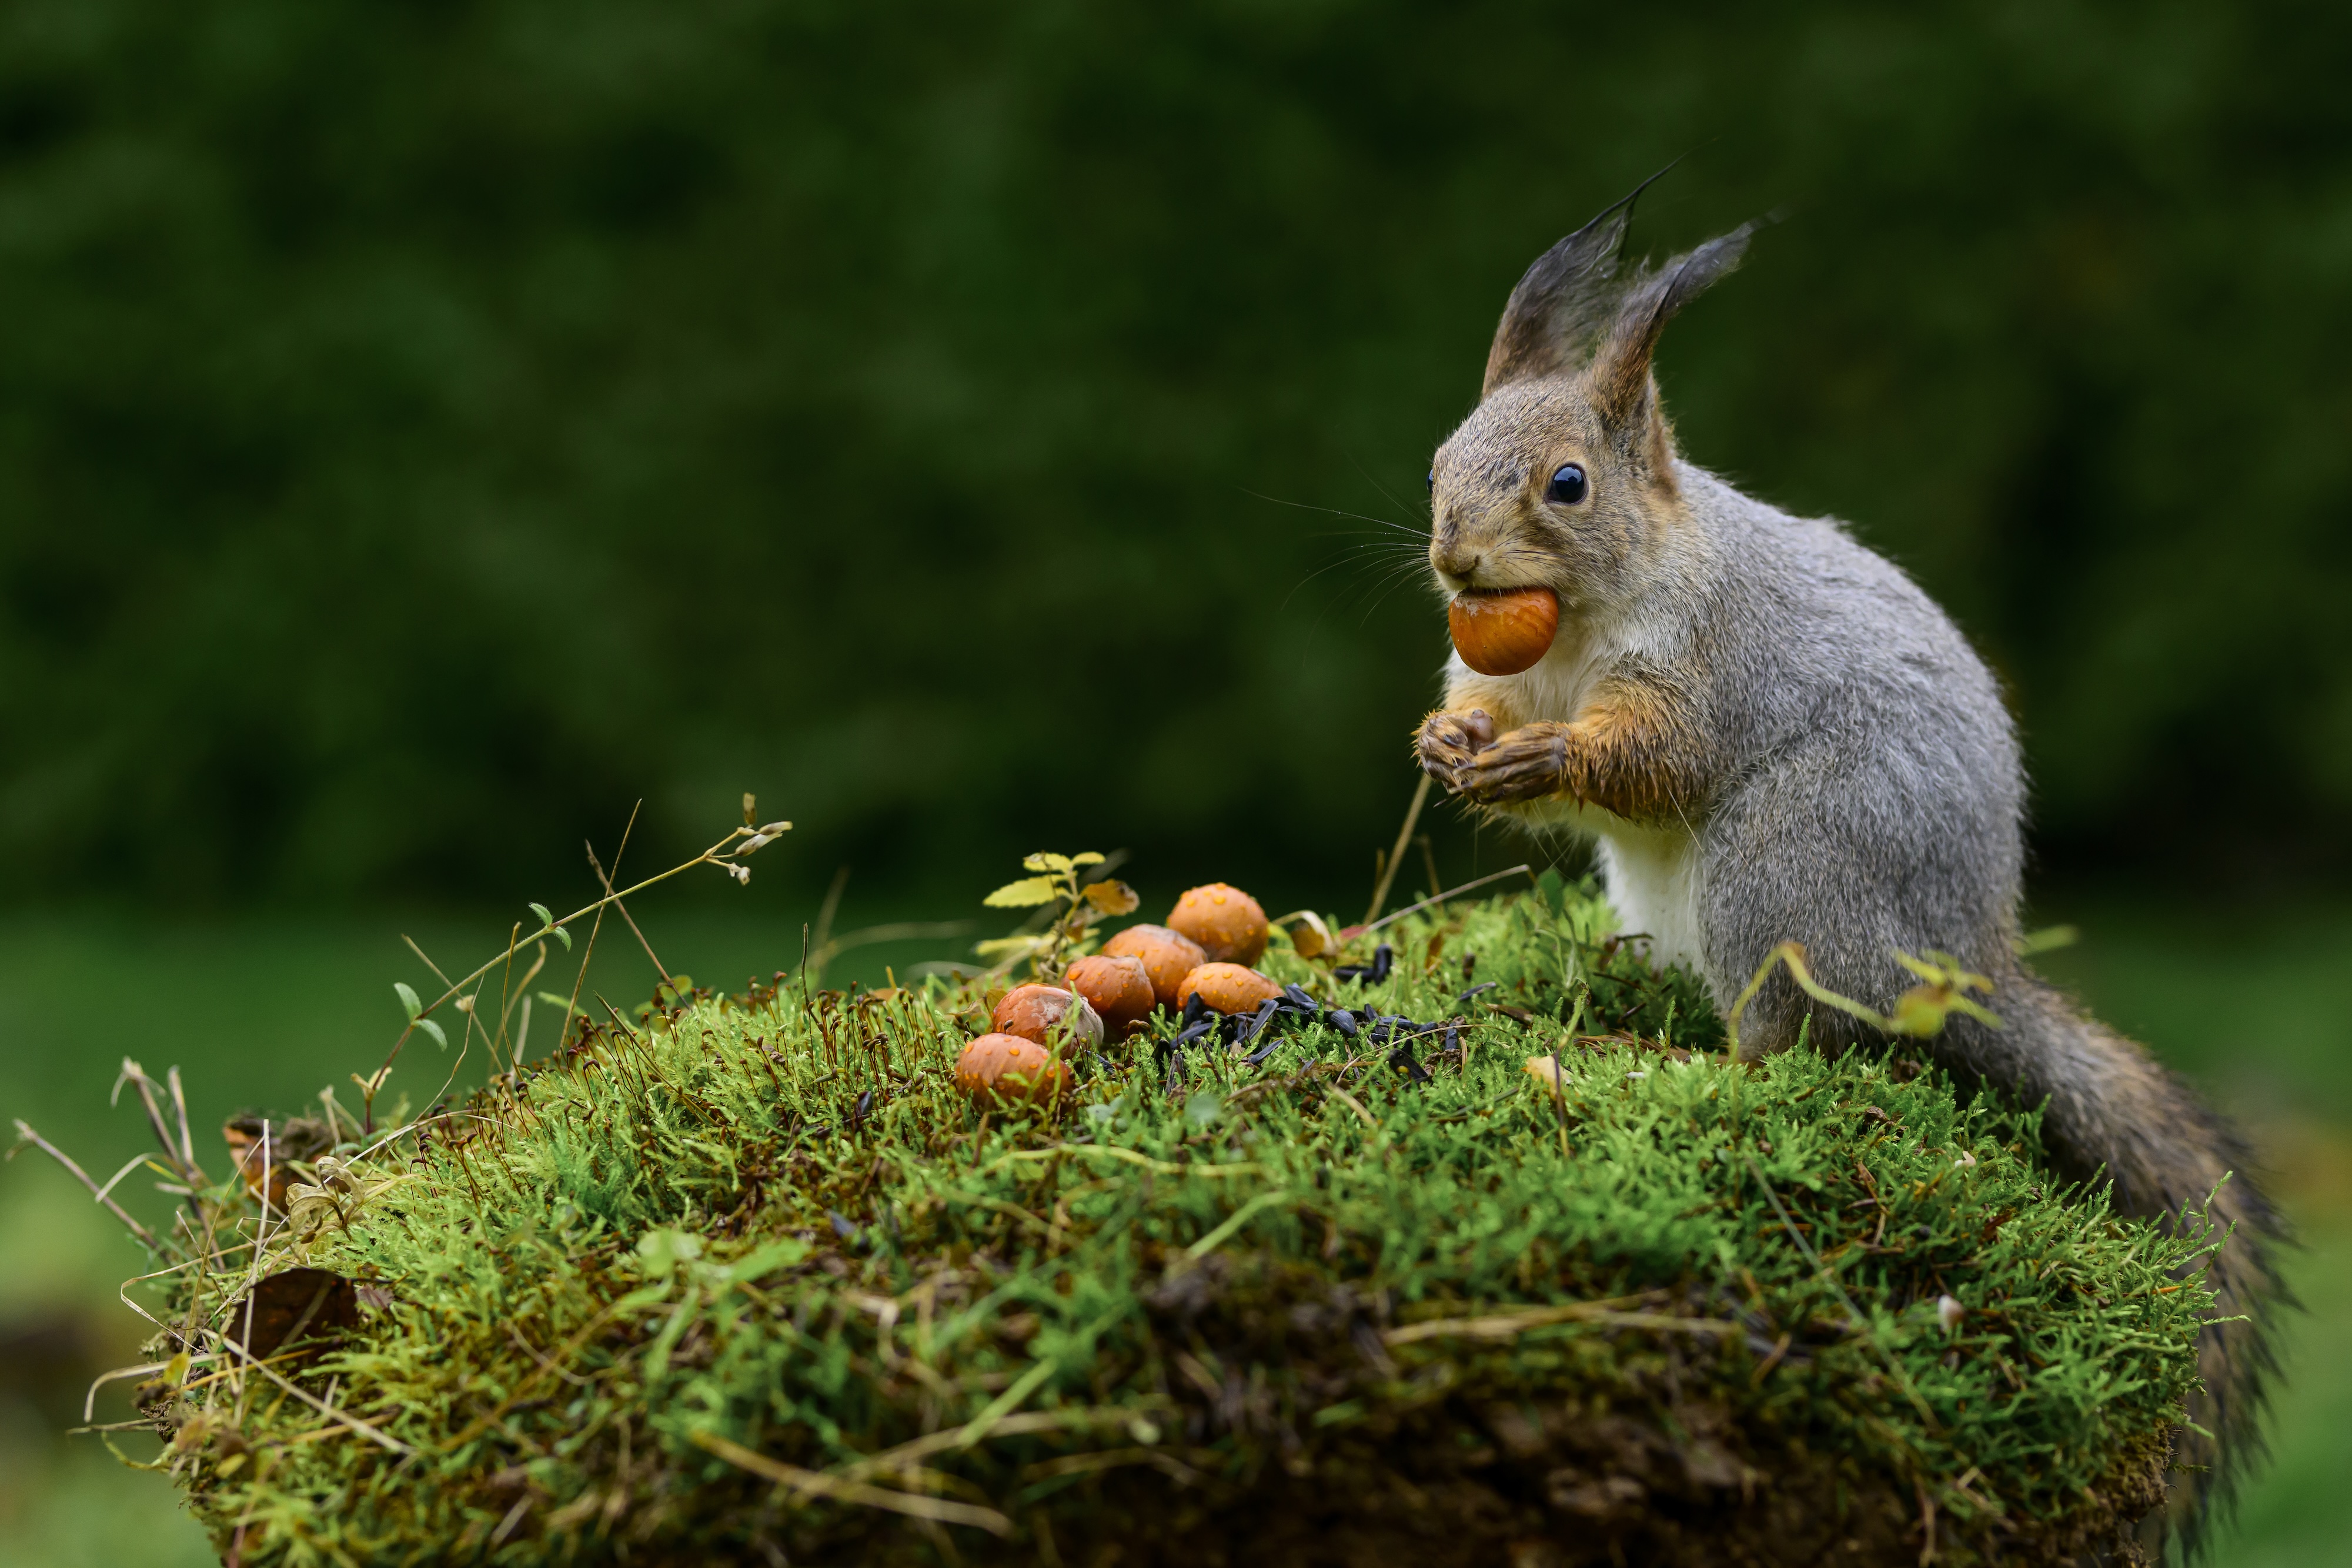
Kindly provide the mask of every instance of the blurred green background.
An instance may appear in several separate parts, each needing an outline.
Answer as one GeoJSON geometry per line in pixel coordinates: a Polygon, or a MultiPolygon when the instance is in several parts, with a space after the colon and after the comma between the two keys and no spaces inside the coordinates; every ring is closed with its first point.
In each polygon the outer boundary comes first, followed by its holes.
{"type": "MultiPolygon", "coordinates": [[[[583,837],[608,850],[640,800],[630,864],[667,864],[726,829],[745,789],[800,825],[740,890],[712,877],[646,901],[666,961],[717,981],[789,965],[835,870],[855,868],[837,925],[961,915],[1028,848],[1126,848],[1148,902],[1222,875],[1283,906],[1352,906],[1412,789],[1403,737],[1434,695],[1444,622],[1413,569],[1426,454],[1469,405],[1501,298],[1541,247],[1665,162],[1635,237],[1660,249],[1776,213],[1747,267],[1669,333],[1661,371],[1686,452],[1771,500],[1844,517],[1952,609],[2008,683],[2034,768],[2038,913],[2090,933],[2052,966],[2249,1118],[2312,1243],[2276,1467],[2222,1563],[2351,1563],[2352,1036],[2337,990],[2352,966],[2352,99],[2339,81],[2352,20],[2314,5],[1582,8],[1300,2],[1126,8],[1060,5],[0,0],[0,1100],[111,1172],[138,1130],[103,1103],[120,1056],[189,1069],[202,1124],[248,1103],[289,1110],[382,1049],[410,932],[447,963],[488,952],[521,901],[584,902],[583,837]]],[[[52,1166],[0,1169],[0,1564],[196,1560],[164,1486],[58,1437],[89,1375],[136,1346],[111,1288],[133,1260],[52,1166]]],[[[1525,852],[1439,812],[1430,852],[1448,883],[1525,852]]],[[[650,967],[608,943],[614,999],[644,995],[650,967]]],[[[854,973],[945,949],[866,949],[854,973]]],[[[421,1101],[446,1064],[410,1061],[421,1101]]]]}

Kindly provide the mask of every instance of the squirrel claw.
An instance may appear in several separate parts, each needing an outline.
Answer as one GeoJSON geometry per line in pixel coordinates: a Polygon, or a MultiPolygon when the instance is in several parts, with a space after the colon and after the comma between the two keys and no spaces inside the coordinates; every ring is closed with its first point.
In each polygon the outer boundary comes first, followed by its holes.
{"type": "Polygon", "coordinates": [[[1471,765],[1477,752],[1493,739],[1493,720],[1480,709],[1465,716],[1441,711],[1428,715],[1416,736],[1416,750],[1423,770],[1452,791],[1459,791],[1461,772],[1471,765]]]}
{"type": "Polygon", "coordinates": [[[1566,773],[1566,742],[1558,726],[1532,725],[1496,737],[1495,720],[1482,709],[1462,714],[1436,712],[1425,718],[1416,738],[1422,768],[1453,792],[1479,804],[1495,805],[1538,799],[1559,792],[1566,773]]]}
{"type": "Polygon", "coordinates": [[[1456,767],[1451,787],[1480,804],[1493,805],[1525,801],[1555,795],[1563,789],[1567,772],[1567,741],[1559,726],[1538,724],[1514,730],[1481,748],[1465,763],[1456,767]]]}

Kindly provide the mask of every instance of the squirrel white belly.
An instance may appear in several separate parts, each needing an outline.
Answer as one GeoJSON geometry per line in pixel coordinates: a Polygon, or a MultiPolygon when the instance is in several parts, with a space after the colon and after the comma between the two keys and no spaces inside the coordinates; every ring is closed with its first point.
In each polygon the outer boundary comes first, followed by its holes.
{"type": "MultiPolygon", "coordinates": [[[[1679,964],[1705,973],[1699,894],[1701,862],[1694,825],[1677,819],[1643,822],[1630,821],[1595,803],[1563,795],[1513,802],[1505,810],[1521,823],[1546,835],[1591,839],[1597,848],[1601,879],[1624,935],[1647,938],[1649,956],[1659,965],[1679,964]]],[[[1477,674],[1454,654],[1444,670],[1448,711],[1486,713],[1503,729],[1516,729],[1534,719],[1582,712],[1603,672],[1652,640],[1628,636],[1622,624],[1573,625],[1532,668],[1503,677],[1477,674]]]]}
{"type": "MultiPolygon", "coordinates": [[[[1664,263],[1620,275],[1630,197],[1539,257],[1512,292],[1490,350],[1480,402],[1431,465],[1432,567],[1447,594],[1549,590],[1560,606],[1555,643],[1531,668],[1499,677],[1450,664],[1444,702],[1415,737],[1422,767],[1454,793],[1534,829],[1590,832],[1625,928],[1648,933],[1657,959],[1689,964],[1727,1006],[1781,941],[1799,941],[1822,984],[1885,1012],[1913,979],[1895,954],[1941,952],[1995,979],[2000,1030],[1958,1018],[1931,1045],[1948,1070],[2042,1107],[2045,1152],[2067,1176],[2112,1182],[2118,1208],[2168,1223],[2197,1210],[2235,1227],[2208,1274],[2221,1307],[2200,1348],[2204,1384],[2181,1448],[2174,1517],[2193,1547],[2210,1504],[2255,1457],[2276,1301],[2275,1211],[2244,1175],[2245,1151],[2231,1128],[2142,1049],[2105,1029],[2032,975],[2016,955],[2025,785],[2014,729],[1992,676],[1948,618],[1903,573],[1828,519],[1797,517],[1752,498],[1680,457],[1650,367],[1666,320],[1744,254],[1746,227],[1664,263]]],[[[1864,1029],[1776,975],[1743,1015],[1743,1052],[1871,1043],[1864,1029]]]]}

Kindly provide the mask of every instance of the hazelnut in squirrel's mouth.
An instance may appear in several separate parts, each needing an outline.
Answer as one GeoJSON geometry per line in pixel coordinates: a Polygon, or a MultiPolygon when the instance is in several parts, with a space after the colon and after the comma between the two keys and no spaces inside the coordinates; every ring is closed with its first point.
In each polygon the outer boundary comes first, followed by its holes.
{"type": "Polygon", "coordinates": [[[1465,664],[1477,673],[1492,676],[1516,674],[1534,666],[1550,647],[1558,632],[1559,608],[1557,592],[1549,587],[1498,590],[1465,590],[1456,594],[1447,607],[1453,643],[1465,664]]]}

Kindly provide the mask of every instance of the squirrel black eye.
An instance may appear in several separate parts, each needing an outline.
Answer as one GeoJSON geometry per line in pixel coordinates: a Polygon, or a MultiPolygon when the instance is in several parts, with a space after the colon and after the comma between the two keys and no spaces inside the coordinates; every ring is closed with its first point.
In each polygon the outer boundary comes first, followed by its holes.
{"type": "Polygon", "coordinates": [[[1433,495],[1434,482],[1433,467],[1427,475],[1426,485],[1429,491],[1433,495]]]}
{"type": "Polygon", "coordinates": [[[1574,505],[1583,500],[1588,493],[1588,477],[1581,465],[1571,463],[1561,465],[1552,476],[1547,489],[1547,500],[1559,505],[1574,505]]]}

